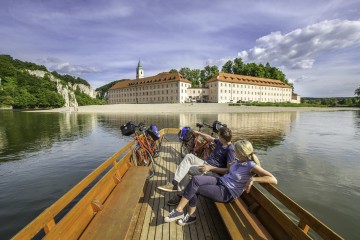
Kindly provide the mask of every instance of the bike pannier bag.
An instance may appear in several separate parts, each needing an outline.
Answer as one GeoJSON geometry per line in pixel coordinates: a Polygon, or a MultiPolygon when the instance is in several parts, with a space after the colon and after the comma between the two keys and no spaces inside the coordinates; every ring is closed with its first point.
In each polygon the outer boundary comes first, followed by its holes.
{"type": "Polygon", "coordinates": [[[158,140],[160,138],[160,134],[159,133],[156,125],[150,125],[150,126],[146,131],[147,135],[148,133],[154,141],[158,140]]]}
{"type": "Polygon", "coordinates": [[[125,124],[120,127],[122,134],[122,135],[129,136],[135,133],[135,125],[131,122],[129,122],[125,124]]]}

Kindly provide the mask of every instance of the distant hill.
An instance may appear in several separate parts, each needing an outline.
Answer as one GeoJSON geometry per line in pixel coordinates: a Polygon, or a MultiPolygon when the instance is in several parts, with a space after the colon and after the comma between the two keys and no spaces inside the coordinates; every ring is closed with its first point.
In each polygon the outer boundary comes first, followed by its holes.
{"type": "Polygon", "coordinates": [[[32,108],[44,108],[73,107],[75,108],[79,105],[85,105],[100,104],[103,102],[97,98],[95,92],[86,80],[68,75],[62,75],[54,71],[50,73],[45,66],[29,62],[24,62],[13,58],[9,55],[0,55],[0,106],[6,106],[18,109],[32,108]]]}

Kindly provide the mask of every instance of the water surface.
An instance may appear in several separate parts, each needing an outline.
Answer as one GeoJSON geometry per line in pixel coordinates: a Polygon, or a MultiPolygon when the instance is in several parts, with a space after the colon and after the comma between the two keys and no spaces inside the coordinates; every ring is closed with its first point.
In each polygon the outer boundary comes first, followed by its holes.
{"type": "Polygon", "coordinates": [[[154,115],[47,113],[30,113],[14,111],[0,111],[0,207],[0,239],[8,239],[54,202],[115,152],[132,139],[120,135],[119,126],[130,120],[156,124],[160,129],[166,127],[181,127],[187,125],[194,127],[197,121],[210,123],[217,120],[227,124],[233,131],[233,140],[244,138],[252,141],[263,166],[278,178],[278,188],[337,232],[347,239],[356,239],[360,234],[358,223],[360,219],[360,211],[358,207],[360,196],[360,161],[360,111],[314,112],[243,113],[209,114],[174,114],[154,115]]]}

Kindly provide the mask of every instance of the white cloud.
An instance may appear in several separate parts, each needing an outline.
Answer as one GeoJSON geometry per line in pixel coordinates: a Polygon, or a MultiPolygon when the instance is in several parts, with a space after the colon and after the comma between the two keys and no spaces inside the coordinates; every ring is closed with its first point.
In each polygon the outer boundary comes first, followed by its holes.
{"type": "Polygon", "coordinates": [[[42,59],[38,59],[37,62],[44,65],[51,71],[56,71],[62,74],[76,75],[79,76],[83,74],[90,73],[95,73],[100,72],[99,68],[95,67],[80,65],[70,64],[72,63],[62,61],[61,59],[53,57],[49,57],[44,60],[42,59]]]}
{"type": "Polygon", "coordinates": [[[312,68],[318,57],[331,51],[345,48],[357,45],[360,45],[360,20],[353,21],[336,19],[334,20],[326,20],[306,27],[301,29],[297,29],[286,34],[282,34],[281,32],[273,32],[256,40],[255,46],[249,50],[244,50],[238,53],[239,58],[240,56],[245,61],[251,61],[264,63],[269,62],[273,65],[278,66],[284,66],[291,69],[303,69],[312,68]]]}
{"type": "Polygon", "coordinates": [[[69,63],[61,63],[59,64],[50,66],[49,68],[52,70],[58,71],[58,72],[66,74],[75,75],[81,75],[85,73],[95,73],[100,71],[98,68],[86,66],[76,65],[72,65],[69,63]]]}

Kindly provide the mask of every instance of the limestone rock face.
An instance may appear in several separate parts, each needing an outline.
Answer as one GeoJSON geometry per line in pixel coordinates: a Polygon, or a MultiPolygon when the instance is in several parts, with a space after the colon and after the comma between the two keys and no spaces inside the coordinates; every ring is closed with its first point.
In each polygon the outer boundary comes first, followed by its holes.
{"type": "Polygon", "coordinates": [[[51,81],[56,82],[57,92],[63,96],[65,100],[65,105],[63,106],[70,110],[71,110],[72,107],[74,110],[78,108],[78,104],[75,96],[75,92],[77,88],[82,92],[86,94],[92,98],[96,98],[96,93],[94,89],[90,86],[87,86],[83,84],[74,84],[68,83],[64,86],[61,82],[61,80],[55,77],[50,73],[44,71],[38,70],[28,70],[29,73],[38,77],[39,77],[43,78],[47,73],[51,81]]]}

